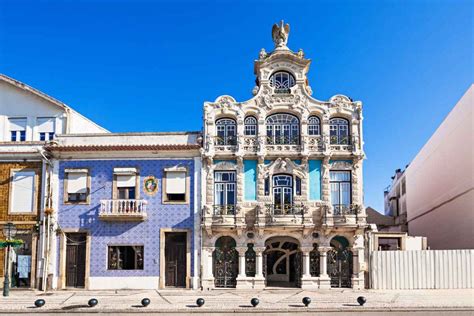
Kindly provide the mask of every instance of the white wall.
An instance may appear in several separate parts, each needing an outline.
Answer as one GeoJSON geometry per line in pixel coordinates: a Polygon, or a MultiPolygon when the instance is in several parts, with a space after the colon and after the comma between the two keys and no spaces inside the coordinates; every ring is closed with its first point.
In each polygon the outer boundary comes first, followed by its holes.
{"type": "Polygon", "coordinates": [[[423,250],[419,251],[373,251],[370,255],[370,287],[374,289],[453,289],[474,288],[474,250],[423,250]]]}
{"type": "Polygon", "coordinates": [[[57,133],[63,133],[64,131],[65,114],[63,109],[29,92],[16,87],[6,82],[0,80],[0,141],[10,141],[9,117],[27,117],[26,141],[39,140],[39,136],[37,135],[35,130],[36,120],[39,117],[56,117],[55,126],[57,133]]]}
{"type": "Polygon", "coordinates": [[[428,244],[431,249],[474,249],[474,164],[473,153],[474,149],[473,110],[474,85],[470,88],[449,114],[433,135],[410,164],[406,171],[407,187],[407,208],[409,235],[428,236],[428,244]]]}

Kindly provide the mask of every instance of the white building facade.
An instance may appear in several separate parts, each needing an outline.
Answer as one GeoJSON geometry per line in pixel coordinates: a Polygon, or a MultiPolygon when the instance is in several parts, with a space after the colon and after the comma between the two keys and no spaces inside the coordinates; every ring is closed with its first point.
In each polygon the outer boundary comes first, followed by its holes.
{"type": "Polygon", "coordinates": [[[254,97],[241,103],[226,95],[204,104],[204,128],[202,158],[202,269],[201,282],[204,289],[227,287],[259,289],[272,286],[299,287],[306,289],[341,287],[363,288],[366,268],[364,233],[366,226],[366,218],[363,197],[362,163],[364,158],[362,126],[362,104],[342,95],[334,95],[328,102],[314,99],[306,76],[311,62],[305,58],[303,51],[293,52],[286,46],[290,26],[282,24],[273,26],[274,52],[268,53],[262,49],[254,65],[257,85],[253,90],[254,97]]]}

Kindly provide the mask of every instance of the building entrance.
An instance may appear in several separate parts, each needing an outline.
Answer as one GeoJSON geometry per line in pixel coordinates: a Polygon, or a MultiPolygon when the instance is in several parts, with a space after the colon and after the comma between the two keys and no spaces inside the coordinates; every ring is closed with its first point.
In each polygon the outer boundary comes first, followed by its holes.
{"type": "Polygon", "coordinates": [[[264,269],[267,286],[284,287],[300,287],[301,283],[302,267],[302,259],[301,252],[298,248],[298,243],[295,239],[288,237],[274,237],[266,241],[266,249],[264,253],[264,269]]]}

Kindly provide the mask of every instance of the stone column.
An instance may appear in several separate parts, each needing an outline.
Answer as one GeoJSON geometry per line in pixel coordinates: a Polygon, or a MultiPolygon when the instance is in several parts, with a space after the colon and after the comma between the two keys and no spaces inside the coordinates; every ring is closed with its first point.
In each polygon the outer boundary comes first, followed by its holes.
{"type": "Polygon", "coordinates": [[[254,247],[254,251],[256,252],[256,274],[254,280],[253,288],[256,289],[261,289],[265,288],[265,278],[263,274],[263,252],[264,252],[266,248],[264,247],[254,247]]]}
{"type": "Polygon", "coordinates": [[[318,289],[318,285],[315,277],[313,281],[313,279],[310,273],[310,252],[315,248],[311,247],[301,247],[302,254],[303,260],[303,273],[301,281],[301,288],[307,290],[313,290],[318,289]]]}
{"type": "Polygon", "coordinates": [[[247,250],[247,247],[236,247],[236,251],[238,252],[239,256],[238,267],[239,265],[239,273],[237,277],[237,283],[236,288],[239,289],[251,289],[252,287],[252,283],[249,278],[247,278],[245,270],[246,270],[246,261],[245,254],[247,250]]]}
{"type": "Polygon", "coordinates": [[[215,247],[203,247],[202,250],[202,286],[204,290],[206,290],[214,288],[213,264],[213,253],[215,249],[215,247]]]}
{"type": "Polygon", "coordinates": [[[364,268],[365,266],[364,257],[365,259],[364,252],[364,248],[362,247],[356,247],[351,249],[353,258],[353,266],[352,285],[353,289],[363,289],[365,286],[364,269],[362,269],[361,270],[361,266],[364,268]]]}
{"type": "Polygon", "coordinates": [[[318,249],[320,256],[320,267],[319,288],[322,289],[328,289],[331,287],[330,284],[330,278],[328,274],[327,267],[327,252],[333,248],[330,247],[318,247],[318,249]]]}

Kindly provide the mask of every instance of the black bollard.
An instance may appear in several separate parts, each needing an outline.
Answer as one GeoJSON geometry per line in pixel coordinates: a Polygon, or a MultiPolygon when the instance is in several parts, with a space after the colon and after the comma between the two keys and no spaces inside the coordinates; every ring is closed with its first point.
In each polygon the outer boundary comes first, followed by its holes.
{"type": "Polygon", "coordinates": [[[150,303],[151,302],[150,299],[146,298],[143,298],[141,301],[141,303],[143,307],[147,307],[150,303]]]}
{"type": "Polygon", "coordinates": [[[304,297],[302,300],[303,303],[307,308],[311,302],[311,298],[307,297],[304,297]]]}
{"type": "Polygon", "coordinates": [[[357,302],[361,305],[359,306],[363,306],[366,302],[367,301],[365,297],[361,296],[357,298],[357,302]]]}
{"type": "Polygon", "coordinates": [[[45,304],[45,300],[43,299],[37,299],[34,303],[34,305],[38,308],[43,307],[45,304]]]}
{"type": "Polygon", "coordinates": [[[254,308],[255,307],[259,304],[259,299],[257,298],[252,298],[251,300],[251,304],[254,308]]]}
{"type": "Polygon", "coordinates": [[[98,300],[94,298],[92,298],[88,301],[88,305],[91,307],[93,307],[97,305],[98,304],[98,300]]]}
{"type": "Polygon", "coordinates": [[[198,298],[196,301],[196,305],[199,307],[201,307],[205,304],[205,300],[202,298],[198,298]]]}

